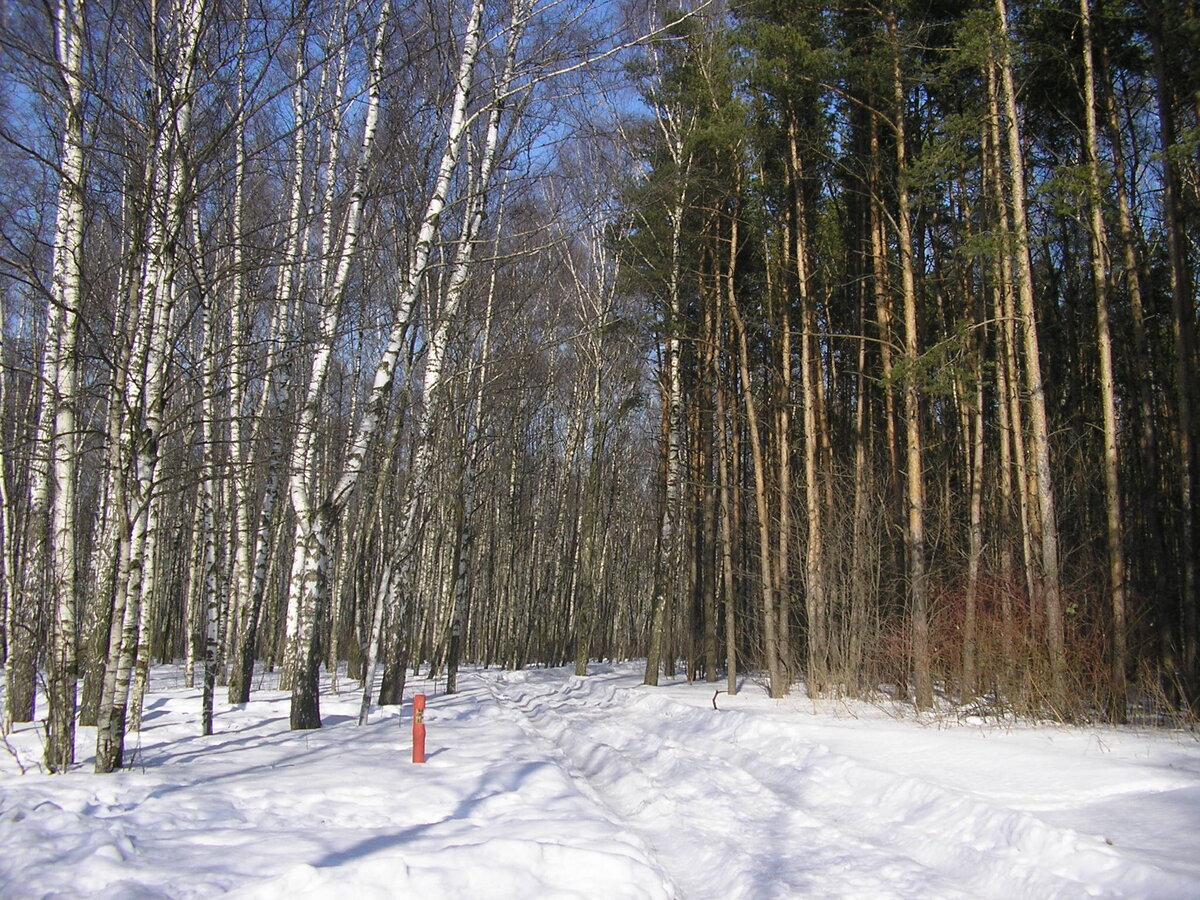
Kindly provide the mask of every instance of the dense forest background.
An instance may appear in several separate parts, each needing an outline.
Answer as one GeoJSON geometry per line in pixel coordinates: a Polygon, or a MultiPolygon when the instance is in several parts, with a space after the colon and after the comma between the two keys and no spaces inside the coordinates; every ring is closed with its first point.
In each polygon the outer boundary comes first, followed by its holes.
{"type": "Polygon", "coordinates": [[[97,725],[97,770],[120,768],[126,731],[139,729],[148,666],[180,657],[204,684],[207,732],[218,685],[238,704],[251,700],[254,664],[283,667],[295,728],[320,727],[320,668],[363,681],[363,705],[400,702],[407,670],[424,664],[454,685],[459,660],[516,667],[646,655],[648,684],[677,668],[736,690],[738,672],[761,672],[777,697],[802,681],[813,696],[889,691],[925,709],[939,697],[988,713],[1113,720],[1187,712],[1200,698],[1197,609],[1197,267],[1200,233],[1200,24],[1194,0],[920,0],[838,5],[770,0],[682,5],[585,0],[11,0],[0,10],[0,287],[3,302],[1,587],[6,725],[35,718],[38,678],[45,682],[48,765],[73,764],[75,724],[97,725]]]}

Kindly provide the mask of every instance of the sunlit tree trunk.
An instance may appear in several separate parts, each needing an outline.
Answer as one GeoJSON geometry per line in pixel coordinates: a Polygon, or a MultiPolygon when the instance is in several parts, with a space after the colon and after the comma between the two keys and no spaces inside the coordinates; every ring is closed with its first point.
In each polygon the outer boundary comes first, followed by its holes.
{"type": "Polygon", "coordinates": [[[963,632],[963,659],[961,699],[967,703],[979,691],[977,662],[978,634],[979,585],[984,546],[984,499],[986,478],[987,440],[985,429],[985,405],[984,374],[982,370],[982,348],[977,351],[979,360],[972,374],[975,384],[974,394],[968,408],[967,444],[970,479],[968,553],[968,565],[963,632]]]}
{"type": "MultiPolygon", "coordinates": [[[[415,419],[418,436],[418,460],[407,487],[410,497],[425,493],[423,466],[427,465],[429,445],[436,441],[437,430],[443,418],[443,408],[449,405],[444,384],[452,334],[459,321],[474,265],[476,246],[480,239],[498,153],[501,149],[500,127],[516,65],[516,58],[526,19],[527,5],[518,1],[513,6],[507,41],[505,66],[494,84],[479,161],[468,182],[471,189],[441,307],[428,345],[424,378],[424,414],[415,419]]],[[[454,556],[449,573],[450,621],[451,633],[448,637],[452,650],[448,662],[448,677],[456,687],[463,626],[466,618],[466,585],[460,581],[461,567],[466,564],[462,543],[467,530],[464,492],[468,465],[466,446],[461,446],[460,474],[452,517],[456,524],[454,556]]],[[[467,84],[465,71],[460,77],[460,84],[467,84]]],[[[406,536],[411,541],[417,535],[406,536]]]]}
{"type": "Polygon", "coordinates": [[[124,391],[125,409],[121,430],[122,446],[130,449],[132,478],[127,480],[123,471],[113,473],[122,483],[127,519],[117,584],[119,594],[110,629],[108,660],[97,734],[96,772],[110,772],[121,767],[132,674],[137,655],[142,607],[156,587],[157,545],[161,530],[161,497],[156,491],[164,428],[167,368],[171,349],[169,340],[178,294],[178,247],[185,222],[187,177],[186,164],[201,33],[207,11],[206,0],[181,0],[170,9],[170,29],[165,45],[155,41],[151,52],[155,68],[157,103],[154,144],[149,165],[150,213],[143,274],[138,292],[136,315],[131,318],[129,365],[124,391]]]}
{"type": "Polygon", "coordinates": [[[360,726],[367,724],[374,690],[376,664],[379,652],[385,610],[394,606],[392,595],[395,589],[392,566],[385,562],[383,570],[380,576],[372,608],[372,617],[365,652],[363,683],[363,689],[358,720],[360,726]]]}
{"type": "MultiPolygon", "coordinates": [[[[36,690],[41,610],[44,599],[52,588],[50,561],[53,549],[51,526],[54,387],[58,381],[52,369],[57,361],[57,337],[48,337],[37,370],[38,378],[30,392],[30,417],[34,425],[33,444],[28,465],[27,502],[20,543],[20,556],[15,555],[12,568],[13,590],[6,621],[7,655],[5,662],[4,728],[6,733],[14,723],[33,721],[36,711],[36,690]]],[[[56,317],[52,308],[46,325],[54,327],[56,317]]]]}
{"type": "MultiPolygon", "coordinates": [[[[674,199],[670,217],[671,226],[670,269],[667,288],[668,306],[666,312],[665,369],[660,378],[662,391],[666,464],[665,500],[661,515],[651,628],[644,681],[648,685],[657,685],[664,654],[673,651],[665,645],[669,618],[675,597],[680,557],[677,551],[681,538],[683,491],[682,476],[682,403],[682,351],[680,330],[682,249],[681,244],[686,197],[685,187],[681,184],[679,195],[674,199]]],[[[682,139],[675,135],[670,135],[677,165],[683,172],[682,139]]]]}
{"type": "Polygon", "coordinates": [[[729,219],[728,256],[723,275],[726,289],[724,299],[734,331],[737,348],[737,364],[741,386],[741,396],[750,442],[759,538],[759,556],[764,642],[763,651],[768,672],[770,696],[780,698],[787,694],[789,687],[779,642],[780,636],[778,620],[778,584],[773,562],[770,500],[768,492],[768,462],[763,443],[750,365],[750,353],[746,326],[739,307],[736,287],[737,251],[740,238],[737,211],[729,219]]]}
{"type": "Polygon", "coordinates": [[[1064,711],[1066,698],[1066,665],[1056,502],[1051,461],[1050,430],[1041,365],[1028,218],[1024,155],[1022,147],[1011,49],[1008,45],[1008,15],[1005,0],[994,0],[1000,33],[1006,44],[999,61],[1009,163],[1010,197],[1012,205],[1023,360],[1037,488],[1036,494],[1040,531],[1041,590],[1046,619],[1046,643],[1050,664],[1049,705],[1059,715],[1064,711]]]}
{"type": "Polygon", "coordinates": [[[47,315],[47,350],[56,356],[46,370],[48,380],[53,372],[52,504],[51,523],[54,612],[49,670],[46,763],[50,771],[63,772],[74,762],[77,671],[76,620],[76,520],[75,499],[77,439],[76,414],[77,396],[76,349],[81,288],[81,263],[84,219],[83,196],[84,159],[83,128],[82,45],[84,37],[84,0],[59,0],[54,15],[57,61],[66,91],[66,117],[61,152],[61,179],[58,195],[53,266],[53,295],[47,315]]]}
{"type": "MultiPolygon", "coordinates": [[[[249,601],[248,585],[252,547],[251,500],[253,493],[253,454],[249,444],[253,429],[252,423],[248,423],[251,372],[249,342],[251,326],[246,293],[244,214],[245,210],[246,154],[245,116],[239,116],[234,124],[233,196],[229,230],[231,272],[228,282],[228,333],[231,344],[228,409],[229,413],[229,437],[228,470],[225,476],[230,492],[230,504],[233,521],[229,554],[232,564],[228,613],[223,641],[222,669],[218,674],[219,684],[230,687],[230,700],[236,697],[231,684],[238,670],[240,642],[248,624],[245,608],[249,601]]],[[[241,11],[243,25],[238,53],[238,108],[246,106],[247,86],[246,62],[249,24],[249,0],[243,0],[241,11]]]]}
{"type": "MultiPolygon", "coordinates": [[[[705,443],[704,452],[705,464],[700,481],[703,534],[703,545],[705,573],[702,596],[704,625],[703,648],[706,682],[715,683],[718,679],[719,638],[718,629],[718,579],[721,555],[718,549],[718,470],[719,441],[715,438],[714,430],[725,427],[714,407],[714,397],[719,370],[717,355],[719,351],[718,319],[719,295],[709,298],[704,315],[704,348],[701,357],[701,379],[704,383],[704,424],[698,439],[705,443]]],[[[713,286],[719,292],[719,283],[713,286]]]]}
{"type": "MultiPolygon", "coordinates": [[[[214,698],[219,666],[221,620],[226,601],[223,582],[218,566],[219,528],[217,518],[217,504],[221,466],[220,451],[225,442],[217,412],[217,401],[228,392],[220,374],[220,343],[218,336],[216,298],[208,286],[202,286],[201,309],[204,357],[200,414],[200,430],[202,443],[200,482],[198,488],[200,532],[196,538],[201,546],[201,570],[198,574],[202,607],[203,670],[201,730],[203,735],[213,734],[214,698]]],[[[198,216],[195,225],[198,240],[198,216]]]]}
{"type": "MultiPolygon", "coordinates": [[[[1161,452],[1154,389],[1156,363],[1149,348],[1138,243],[1127,183],[1129,176],[1126,158],[1122,147],[1118,113],[1110,73],[1099,80],[1103,91],[1107,137],[1112,160],[1117,229],[1125,285],[1131,318],[1135,367],[1143,376],[1136,379],[1139,415],[1137,439],[1143,489],[1137,492],[1140,498],[1138,507],[1148,535],[1142,545],[1149,549],[1149,558],[1145,561],[1152,572],[1152,584],[1160,608],[1169,604],[1168,566],[1162,512],[1157,489],[1161,481],[1161,452]]],[[[1171,616],[1159,615],[1161,622],[1158,630],[1163,648],[1170,646],[1171,616]]],[[[1094,46],[1099,53],[1096,69],[1102,69],[1105,57],[1103,43],[1094,46]]]]}
{"type": "MultiPolygon", "coordinates": [[[[430,255],[458,162],[467,124],[467,104],[473,81],[475,63],[481,47],[483,0],[475,0],[470,11],[459,63],[446,140],[434,186],[423,215],[395,309],[385,349],[376,368],[374,378],[340,477],[318,508],[313,505],[310,488],[293,478],[293,505],[302,524],[297,553],[303,546],[322,554],[322,558],[304,560],[305,585],[321,585],[318,569],[328,569],[328,538],[314,534],[307,540],[302,533],[319,522],[314,513],[330,527],[356,487],[390,396],[400,353],[404,347],[411,316],[430,261],[430,255]]],[[[361,220],[365,169],[377,119],[382,61],[383,26],[388,16],[385,5],[377,36],[368,119],[352,203],[343,242],[343,251],[322,326],[322,335],[293,453],[293,472],[304,472],[311,464],[315,420],[338,319],[341,296],[361,220]]],[[[293,688],[292,728],[320,727],[317,684],[319,658],[315,651],[315,614],[320,608],[317,594],[310,587],[298,607],[303,611],[296,642],[309,662],[297,665],[299,676],[293,688]]],[[[405,535],[414,533],[416,505],[406,512],[405,535]]],[[[421,460],[422,445],[418,445],[412,478],[429,462],[421,460]]]]}
{"type": "MultiPolygon", "coordinates": [[[[304,217],[307,169],[304,161],[312,124],[303,78],[307,61],[302,51],[307,39],[307,20],[303,20],[298,33],[291,97],[292,114],[297,126],[292,137],[292,173],[284,249],[276,278],[276,298],[270,324],[271,341],[266,355],[264,383],[254,417],[256,425],[248,441],[233,442],[234,457],[238,460],[237,482],[239,486],[236,519],[238,538],[234,572],[236,621],[229,651],[231,666],[228,697],[230,704],[248,703],[270,561],[271,530],[275,525],[284,482],[284,468],[288,455],[288,432],[282,424],[291,402],[292,365],[277,348],[290,342],[296,316],[295,301],[302,249],[310,233],[304,217]],[[266,469],[260,498],[253,491],[255,437],[270,429],[266,469]]],[[[243,365],[234,367],[234,398],[246,392],[248,374],[243,365]]],[[[241,270],[235,266],[235,285],[241,284],[241,270]]],[[[236,303],[231,310],[231,316],[243,316],[236,303]]],[[[242,208],[235,198],[235,222],[242,208]]],[[[240,234],[235,230],[234,246],[240,246],[240,234]]],[[[232,333],[245,335],[240,326],[232,333]]]]}
{"type": "Polygon", "coordinates": [[[391,10],[386,1],[380,12],[369,73],[368,106],[340,245],[330,263],[331,277],[322,283],[322,310],[317,342],[291,454],[289,491],[297,524],[288,608],[289,622],[285,669],[292,692],[290,722],[293,730],[320,728],[318,627],[328,601],[331,532],[336,525],[340,505],[335,499],[318,497],[315,451],[317,428],[326,380],[340,324],[343,295],[362,230],[367,177],[379,116],[385,27],[391,10]]]}
{"type": "Polygon", "coordinates": [[[737,631],[734,533],[734,506],[732,480],[733,449],[729,434],[734,426],[731,422],[727,387],[721,371],[719,344],[723,342],[724,322],[724,304],[718,301],[714,321],[714,348],[711,359],[712,375],[716,396],[717,465],[719,489],[719,516],[721,579],[725,620],[725,652],[727,675],[727,691],[732,695],[737,693],[737,631]]]}
{"type": "Polygon", "coordinates": [[[923,468],[921,387],[918,382],[917,363],[921,354],[911,232],[905,121],[906,101],[901,73],[898,38],[894,18],[889,18],[887,25],[893,44],[893,65],[892,69],[897,163],[897,233],[904,314],[904,358],[906,365],[904,388],[907,514],[906,518],[910,609],[915,696],[916,706],[921,709],[932,707],[932,682],[930,666],[929,597],[925,539],[925,485],[923,468]]]}
{"type": "MultiPolygon", "coordinates": [[[[1015,522],[1021,547],[1025,588],[1033,621],[1039,594],[1038,565],[1034,555],[1024,418],[1020,403],[1016,308],[1010,244],[1007,239],[993,254],[993,305],[999,326],[996,370],[1000,434],[1001,479],[1000,484],[1002,507],[1007,517],[1015,512],[1015,522]]],[[[984,164],[985,177],[995,199],[995,215],[999,231],[1007,237],[1012,228],[1007,193],[1002,184],[1001,136],[998,88],[994,63],[987,63],[988,111],[987,149],[984,164]]],[[[1014,656],[1015,624],[1009,590],[1015,587],[1009,533],[1002,534],[1001,569],[1006,578],[1006,589],[1002,591],[1003,617],[1007,627],[1003,637],[1010,674],[1014,674],[1018,661],[1014,656]]]]}
{"type": "MultiPolygon", "coordinates": [[[[15,533],[16,522],[15,497],[10,487],[10,475],[11,467],[8,441],[0,441],[0,614],[2,625],[0,653],[3,657],[7,676],[8,665],[12,655],[12,646],[15,629],[15,615],[18,593],[13,586],[19,570],[19,542],[15,533]]],[[[0,371],[0,409],[8,410],[8,377],[0,371]]],[[[5,331],[0,327],[0,359],[6,359],[5,331]]],[[[0,724],[6,734],[11,724],[6,703],[4,717],[0,724]]],[[[11,686],[11,682],[6,678],[6,693],[11,686]]]]}

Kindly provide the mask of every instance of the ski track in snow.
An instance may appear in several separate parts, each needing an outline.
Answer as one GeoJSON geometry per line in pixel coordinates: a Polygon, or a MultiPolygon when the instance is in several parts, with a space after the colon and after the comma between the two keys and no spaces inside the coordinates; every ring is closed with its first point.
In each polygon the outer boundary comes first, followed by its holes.
{"type": "Polygon", "coordinates": [[[1155,897],[1195,897],[1196,885],[1174,886],[1169,873],[1121,857],[1102,838],[1052,826],[1031,814],[990,804],[965,793],[868,765],[800,739],[795,732],[735,711],[714,712],[680,704],[649,691],[614,688],[600,678],[576,679],[569,686],[528,684],[526,672],[499,678],[491,688],[496,698],[520,711],[542,738],[558,747],[599,796],[646,838],[689,897],[767,898],[802,896],[864,898],[1057,897],[1123,896],[1122,885],[1136,896],[1153,884],[1155,897]],[[696,845],[717,848],[708,864],[697,865],[696,845]],[[1116,892],[1104,882],[1117,880],[1116,892]]]}
{"type": "Polygon", "coordinates": [[[752,749],[737,744],[694,747],[668,735],[687,732],[686,712],[667,708],[657,712],[670,727],[645,729],[644,703],[620,704],[610,690],[601,709],[578,707],[582,693],[595,693],[580,685],[565,691],[530,691],[513,684],[495,693],[533,723],[531,730],[562,750],[574,769],[594,787],[599,797],[649,842],[668,871],[674,872],[684,897],[772,898],[813,895],[823,872],[835,873],[841,889],[832,893],[830,883],[820,884],[821,896],[882,897],[965,896],[920,863],[846,830],[836,816],[822,815],[801,801],[797,771],[761,765],[752,749]],[[696,848],[709,848],[711,852],[696,854],[696,848]]]}
{"type": "Polygon", "coordinates": [[[37,729],[24,725],[0,751],[0,899],[84,897],[141,900],[376,898],[578,898],[582,900],[773,900],[777,898],[1196,898],[1200,887],[1200,744],[1184,735],[1035,728],[929,728],[861,707],[835,717],[802,700],[769,701],[754,683],[712,710],[712,684],[640,686],[640,667],[599,666],[585,679],[556,670],[464,671],[459,694],[445,697],[428,681],[409,685],[428,694],[429,762],[411,765],[407,710],[378,710],[367,727],[356,727],[357,693],[323,696],[326,728],[311,732],[287,731],[287,694],[261,689],[247,708],[218,705],[217,734],[199,738],[199,691],[182,688],[178,668],[155,670],[142,735],[129,735],[130,767],[114,776],[90,775],[94,729],[79,730],[79,770],[65,776],[19,775],[14,753],[29,767],[40,751],[37,729]]]}

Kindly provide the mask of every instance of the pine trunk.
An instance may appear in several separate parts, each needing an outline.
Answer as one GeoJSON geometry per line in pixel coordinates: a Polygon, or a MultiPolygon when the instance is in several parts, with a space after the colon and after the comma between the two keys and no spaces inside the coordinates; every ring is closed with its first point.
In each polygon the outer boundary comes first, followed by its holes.
{"type": "MultiPolygon", "coordinates": [[[[1012,207],[1017,269],[1017,278],[1022,348],[1036,484],[1035,492],[1040,532],[1040,584],[1045,613],[1046,643],[1050,666],[1050,683],[1047,690],[1048,706],[1053,714],[1064,715],[1066,707],[1066,663],[1056,502],[1050,446],[1050,429],[1041,364],[1029,228],[1026,204],[1025,164],[1022,147],[1011,48],[1005,47],[999,62],[1009,161],[1010,195],[1012,207]]],[[[1008,42],[1007,10],[1005,0],[996,0],[995,5],[1001,37],[1008,42]]]]}
{"type": "Polygon", "coordinates": [[[1110,716],[1116,723],[1125,721],[1128,659],[1127,647],[1126,568],[1124,548],[1124,524],[1122,515],[1116,391],[1109,314],[1108,256],[1107,233],[1103,216],[1103,187],[1101,176],[1090,0],[1080,0],[1083,47],[1083,88],[1085,112],[1085,160],[1088,170],[1091,264],[1097,319],[1098,374],[1103,418],[1105,505],[1110,605],[1112,614],[1110,716]]]}

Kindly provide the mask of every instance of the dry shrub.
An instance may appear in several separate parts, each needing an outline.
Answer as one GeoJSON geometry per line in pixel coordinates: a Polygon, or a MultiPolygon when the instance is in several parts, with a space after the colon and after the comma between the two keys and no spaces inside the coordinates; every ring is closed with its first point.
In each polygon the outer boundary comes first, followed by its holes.
{"type": "MultiPolygon", "coordinates": [[[[965,715],[1090,722],[1115,718],[1124,718],[1125,704],[1113,703],[1114,685],[1110,660],[1111,618],[1108,599],[1100,579],[1080,579],[1062,588],[1066,680],[1065,703],[1055,705],[1050,660],[1045,637],[1045,611],[1032,606],[1025,584],[990,571],[981,573],[976,586],[975,676],[973,689],[963,690],[966,604],[966,578],[951,579],[936,584],[931,595],[930,632],[931,668],[938,692],[945,701],[957,703],[965,715]]],[[[872,684],[897,699],[908,699],[908,685],[912,670],[910,621],[898,616],[884,623],[865,664],[872,684]]],[[[1181,705],[1170,701],[1171,691],[1152,672],[1136,672],[1131,691],[1135,711],[1142,720],[1179,722],[1181,705]]],[[[1150,638],[1146,623],[1135,620],[1129,624],[1129,659],[1149,658],[1151,654],[1141,652],[1150,638]]]]}
{"type": "Polygon", "coordinates": [[[907,621],[896,618],[883,624],[873,645],[867,649],[864,662],[867,683],[896,700],[908,700],[908,687],[911,670],[911,637],[907,621]]]}

